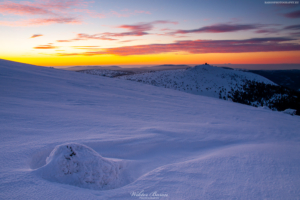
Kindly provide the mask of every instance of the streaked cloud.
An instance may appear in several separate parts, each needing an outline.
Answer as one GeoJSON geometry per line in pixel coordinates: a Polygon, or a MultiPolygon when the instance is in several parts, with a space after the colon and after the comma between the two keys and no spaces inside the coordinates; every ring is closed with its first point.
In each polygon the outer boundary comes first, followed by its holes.
{"type": "Polygon", "coordinates": [[[76,18],[68,17],[70,18],[62,17],[57,17],[53,18],[37,18],[25,20],[15,21],[0,21],[0,25],[7,26],[18,26],[22,27],[27,26],[38,26],[42,25],[59,24],[81,24],[81,20],[80,20],[76,18]]]}
{"type": "Polygon", "coordinates": [[[44,36],[41,34],[35,34],[30,37],[33,38],[44,36]]]}
{"type": "Polygon", "coordinates": [[[130,36],[139,36],[150,35],[149,31],[151,31],[154,27],[154,25],[159,24],[178,24],[178,22],[163,20],[157,20],[159,21],[155,21],[147,23],[141,23],[133,25],[121,25],[114,28],[126,29],[129,31],[125,32],[120,32],[118,33],[108,32],[93,34],[89,34],[81,33],[77,34],[77,37],[73,39],[63,40],[57,40],[57,42],[70,42],[82,40],[87,40],[91,39],[98,40],[111,40],[109,41],[118,40],[115,38],[130,36]]]}
{"type": "Polygon", "coordinates": [[[270,34],[277,34],[283,30],[284,29],[272,28],[262,28],[264,29],[259,29],[255,31],[255,33],[270,34]]]}
{"type": "Polygon", "coordinates": [[[89,48],[98,47],[100,46],[71,46],[74,48],[89,48]]]}
{"type": "Polygon", "coordinates": [[[107,13],[99,13],[93,10],[87,9],[88,5],[94,3],[93,1],[77,0],[36,0],[32,2],[28,1],[13,2],[11,1],[5,1],[0,3],[0,13],[4,15],[10,15],[25,16],[29,18],[25,19],[23,18],[16,21],[12,21],[8,20],[0,21],[0,25],[5,26],[20,26],[43,25],[47,25],[55,23],[74,24],[78,24],[82,23],[84,18],[83,15],[95,18],[105,18],[109,16],[126,17],[133,15],[142,14],[152,14],[148,11],[141,10],[129,11],[129,10],[119,13],[116,11],[111,11],[107,13]]]}
{"type": "Polygon", "coordinates": [[[88,50],[92,50],[99,49],[100,46],[70,46],[75,49],[88,50]]]}
{"type": "Polygon", "coordinates": [[[22,15],[20,16],[29,15],[58,15],[63,13],[70,12],[72,7],[85,7],[90,2],[86,2],[83,0],[35,0],[34,2],[24,1],[18,2],[20,3],[15,3],[11,1],[5,1],[1,3],[0,4],[0,11],[2,14],[17,15],[22,15]]]}
{"type": "Polygon", "coordinates": [[[56,40],[56,42],[72,42],[74,40],[56,40]]]}
{"type": "Polygon", "coordinates": [[[300,36],[300,31],[296,32],[290,33],[291,36],[298,37],[300,36]]]}
{"type": "Polygon", "coordinates": [[[72,39],[64,40],[55,40],[58,42],[71,42],[83,40],[92,40],[90,39],[97,40],[105,40],[112,41],[117,39],[109,38],[108,37],[101,35],[103,34],[91,34],[79,33],[76,38],[72,39]]]}
{"type": "Polygon", "coordinates": [[[59,47],[55,46],[51,45],[53,44],[48,44],[46,45],[40,45],[33,48],[36,49],[56,49],[59,47]]]}
{"type": "Polygon", "coordinates": [[[74,7],[86,7],[89,2],[85,2],[84,0],[35,0],[34,2],[24,1],[19,2],[15,3],[11,1],[5,1],[0,4],[0,12],[5,15],[11,15],[26,16],[30,18],[23,18],[17,21],[1,21],[0,25],[11,26],[22,26],[43,25],[47,25],[56,23],[71,24],[77,24],[81,23],[81,18],[74,14],[74,7]]]}
{"type": "Polygon", "coordinates": [[[45,25],[57,23],[62,24],[80,24],[81,22],[81,21],[75,18],[69,17],[71,18],[67,18],[63,17],[61,18],[45,18],[37,19],[33,19],[29,21],[28,21],[27,25],[45,25]]]}
{"type": "Polygon", "coordinates": [[[282,33],[284,31],[295,31],[300,30],[300,24],[298,24],[294,25],[286,26],[282,28],[267,28],[259,29],[256,31],[255,32],[255,33],[259,33],[274,34],[282,33]]]}
{"type": "Polygon", "coordinates": [[[141,23],[133,25],[122,25],[115,27],[117,28],[126,29],[130,31],[118,33],[114,33],[108,32],[98,34],[101,35],[104,37],[115,37],[134,36],[141,36],[148,35],[150,30],[151,31],[154,27],[154,25],[159,24],[178,24],[178,22],[163,20],[157,20],[159,21],[155,21],[147,23],[141,23]]]}
{"type": "Polygon", "coordinates": [[[215,24],[215,25],[200,27],[202,28],[187,30],[176,30],[178,31],[167,33],[170,35],[180,34],[197,33],[217,33],[232,32],[250,30],[257,29],[263,27],[263,25],[257,24],[215,24]]]}
{"type": "Polygon", "coordinates": [[[119,41],[120,43],[124,43],[136,41],[138,40],[124,40],[123,41],[119,41]]]}
{"type": "Polygon", "coordinates": [[[117,40],[115,39],[109,38],[103,35],[99,34],[95,34],[91,35],[82,33],[78,34],[77,33],[77,37],[78,38],[72,39],[76,41],[77,40],[86,40],[90,39],[103,40],[117,40]]]}
{"type": "Polygon", "coordinates": [[[64,56],[83,55],[87,56],[100,55],[106,55],[108,54],[121,56],[138,55],[158,54],[162,53],[179,52],[184,52],[194,54],[217,53],[230,53],[253,52],[262,52],[285,51],[293,51],[300,50],[300,45],[297,43],[285,43],[294,41],[296,39],[281,37],[276,37],[272,38],[255,38],[243,40],[194,40],[178,41],[174,43],[164,44],[156,44],[144,45],[128,46],[115,48],[111,48],[101,49],[101,51],[90,51],[82,53],[58,54],[60,56],[64,56]]]}
{"type": "Polygon", "coordinates": [[[300,24],[295,25],[287,26],[283,29],[292,30],[300,30],[300,24]]]}
{"type": "Polygon", "coordinates": [[[1,14],[8,15],[22,15],[20,16],[29,15],[41,15],[54,14],[51,10],[52,6],[48,4],[49,8],[45,8],[45,6],[47,5],[36,2],[37,3],[27,2],[28,1],[24,2],[16,3],[9,1],[5,1],[1,3],[0,4],[0,10],[1,14]]]}
{"type": "Polygon", "coordinates": [[[300,18],[300,10],[296,10],[298,11],[295,11],[284,14],[285,17],[292,18],[300,18]]]}

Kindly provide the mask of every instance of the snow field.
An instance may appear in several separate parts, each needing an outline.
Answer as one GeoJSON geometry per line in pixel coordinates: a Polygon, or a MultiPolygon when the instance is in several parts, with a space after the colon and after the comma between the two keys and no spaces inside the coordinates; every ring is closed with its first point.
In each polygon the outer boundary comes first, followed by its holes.
{"type": "Polygon", "coordinates": [[[299,116],[294,116],[203,96],[195,95],[128,81],[95,76],[4,61],[0,61],[0,153],[0,199],[140,199],[135,194],[163,194],[159,199],[191,199],[299,199],[300,129],[299,116]]]}

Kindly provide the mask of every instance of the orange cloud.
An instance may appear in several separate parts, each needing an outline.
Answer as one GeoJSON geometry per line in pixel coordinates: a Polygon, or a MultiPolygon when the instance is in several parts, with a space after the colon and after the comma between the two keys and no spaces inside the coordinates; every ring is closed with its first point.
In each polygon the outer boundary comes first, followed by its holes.
{"type": "Polygon", "coordinates": [[[52,44],[47,44],[49,45],[40,45],[36,47],[33,48],[35,49],[55,49],[59,48],[56,46],[52,46],[52,44]]]}
{"type": "Polygon", "coordinates": [[[55,40],[58,42],[72,42],[74,40],[55,40]]]}
{"type": "Polygon", "coordinates": [[[88,50],[92,50],[99,49],[99,46],[72,46],[72,48],[77,49],[88,50]]]}
{"type": "Polygon", "coordinates": [[[33,38],[44,36],[41,34],[35,34],[30,37],[33,38]]]}
{"type": "Polygon", "coordinates": [[[136,40],[125,40],[123,41],[118,41],[121,43],[125,43],[134,41],[138,41],[136,40]]]}

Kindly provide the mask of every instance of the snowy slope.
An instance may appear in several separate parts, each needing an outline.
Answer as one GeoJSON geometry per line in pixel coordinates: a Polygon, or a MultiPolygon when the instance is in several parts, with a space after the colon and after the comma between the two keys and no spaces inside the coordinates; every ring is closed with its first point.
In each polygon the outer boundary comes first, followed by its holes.
{"type": "Polygon", "coordinates": [[[118,78],[140,82],[160,87],[164,87],[186,92],[188,93],[201,95],[218,98],[221,97],[227,97],[228,93],[232,90],[240,90],[247,80],[266,83],[267,84],[274,84],[273,82],[261,76],[254,74],[246,72],[215,67],[208,65],[199,65],[191,68],[178,70],[158,71],[140,74],[129,75],[125,76],[118,77],[118,78]]]}
{"type": "Polygon", "coordinates": [[[0,199],[144,199],[150,198],[163,199],[299,199],[300,193],[300,122],[299,117],[252,107],[208,97],[184,93],[129,81],[94,76],[73,72],[21,64],[0,60],[0,139],[0,199]]]}

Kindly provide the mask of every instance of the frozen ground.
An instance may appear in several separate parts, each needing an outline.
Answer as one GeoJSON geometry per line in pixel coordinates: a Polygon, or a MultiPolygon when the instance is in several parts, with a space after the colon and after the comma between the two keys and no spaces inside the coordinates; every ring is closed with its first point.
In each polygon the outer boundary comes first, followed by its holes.
{"type": "Polygon", "coordinates": [[[300,117],[239,104],[208,97],[122,80],[21,64],[0,60],[0,137],[0,199],[171,199],[299,199],[300,195],[300,117]]]}

